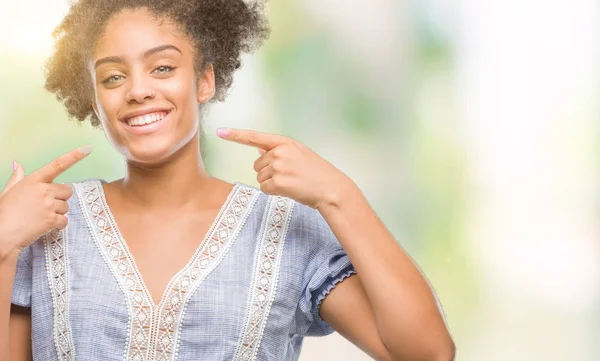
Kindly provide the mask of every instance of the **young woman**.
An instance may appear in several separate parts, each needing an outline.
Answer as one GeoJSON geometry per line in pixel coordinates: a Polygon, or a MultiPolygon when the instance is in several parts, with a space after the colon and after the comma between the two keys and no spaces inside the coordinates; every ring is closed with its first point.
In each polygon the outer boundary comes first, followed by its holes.
{"type": "Polygon", "coordinates": [[[304,336],[327,335],[335,330],[377,360],[449,361],[454,358],[454,346],[429,284],[379,220],[356,185],[347,176],[299,142],[283,136],[236,129],[220,129],[217,134],[224,139],[256,147],[261,154],[254,164],[260,189],[240,183],[231,184],[207,175],[200,154],[202,109],[211,101],[223,99],[240,63],[240,53],[254,51],[269,34],[262,3],[237,0],[79,0],[56,30],[56,50],[48,63],[46,88],[57,95],[74,118],[101,127],[110,143],[126,158],[127,170],[125,177],[110,183],[96,178],[70,184],[53,184],[54,177],[89,154],[89,146],[77,148],[27,176],[19,163],[14,163],[12,176],[0,195],[0,359],[13,361],[36,360],[157,360],[297,360],[304,336]]]}

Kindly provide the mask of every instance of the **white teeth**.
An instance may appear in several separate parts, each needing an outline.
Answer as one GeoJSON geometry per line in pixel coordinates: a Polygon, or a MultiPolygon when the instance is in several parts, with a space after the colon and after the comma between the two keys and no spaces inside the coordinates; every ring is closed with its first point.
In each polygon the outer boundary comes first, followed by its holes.
{"type": "Polygon", "coordinates": [[[164,112],[160,112],[162,113],[157,113],[149,114],[132,118],[131,118],[127,120],[128,125],[133,126],[139,126],[152,123],[163,119],[168,113],[164,112]]]}

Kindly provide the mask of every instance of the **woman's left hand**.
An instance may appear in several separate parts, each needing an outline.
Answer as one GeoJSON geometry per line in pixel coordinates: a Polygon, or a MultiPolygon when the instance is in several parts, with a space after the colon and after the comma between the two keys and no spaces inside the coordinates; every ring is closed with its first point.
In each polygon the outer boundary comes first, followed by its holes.
{"type": "Polygon", "coordinates": [[[338,204],[347,192],[356,189],[354,182],[341,171],[300,142],[284,136],[240,129],[222,128],[217,131],[217,135],[224,139],[258,148],[262,155],[254,162],[254,166],[261,191],[267,194],[287,197],[318,210],[325,206],[338,204]]]}

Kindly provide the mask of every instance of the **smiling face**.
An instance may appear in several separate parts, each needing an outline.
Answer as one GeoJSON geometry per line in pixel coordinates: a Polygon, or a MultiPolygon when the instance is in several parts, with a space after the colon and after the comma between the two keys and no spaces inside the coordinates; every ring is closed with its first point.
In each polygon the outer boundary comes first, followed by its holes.
{"type": "Polygon", "coordinates": [[[110,19],[97,43],[89,63],[95,91],[94,110],[102,125],[108,140],[129,161],[147,165],[162,162],[198,136],[199,130],[199,114],[198,103],[205,103],[213,97],[215,91],[213,67],[208,65],[199,76],[194,67],[195,56],[193,44],[169,19],[159,19],[142,8],[121,12],[110,19]]]}

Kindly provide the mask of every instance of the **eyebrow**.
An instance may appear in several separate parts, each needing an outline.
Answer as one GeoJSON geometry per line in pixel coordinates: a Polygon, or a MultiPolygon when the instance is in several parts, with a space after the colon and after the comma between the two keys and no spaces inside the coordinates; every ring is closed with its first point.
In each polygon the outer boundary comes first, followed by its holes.
{"type": "MultiPolygon", "coordinates": [[[[148,50],[143,53],[143,58],[147,58],[157,53],[167,50],[174,50],[182,54],[181,50],[175,46],[170,44],[166,44],[152,48],[148,50]]],[[[98,68],[101,65],[107,63],[124,63],[124,58],[117,56],[110,56],[99,59],[95,62],[94,69],[98,68]]]]}

